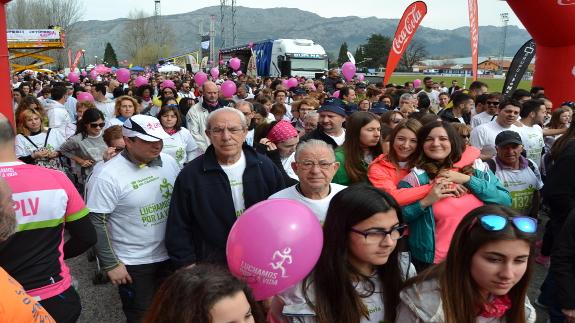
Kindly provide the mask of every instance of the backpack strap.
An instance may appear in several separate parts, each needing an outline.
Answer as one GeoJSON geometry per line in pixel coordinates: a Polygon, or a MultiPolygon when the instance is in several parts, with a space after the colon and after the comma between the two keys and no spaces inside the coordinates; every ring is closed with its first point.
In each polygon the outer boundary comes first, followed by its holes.
{"type": "Polygon", "coordinates": [[[45,138],[44,147],[48,146],[47,145],[47,142],[49,137],[50,131],[51,133],[52,128],[48,128],[48,130],[45,138]]]}
{"type": "Polygon", "coordinates": [[[488,165],[488,166],[491,171],[495,174],[496,170],[496,163],[494,159],[489,159],[484,162],[488,165]]]}
{"type": "Polygon", "coordinates": [[[536,166],[531,160],[527,159],[528,163],[528,167],[531,169],[534,174],[536,174],[536,166]]]}

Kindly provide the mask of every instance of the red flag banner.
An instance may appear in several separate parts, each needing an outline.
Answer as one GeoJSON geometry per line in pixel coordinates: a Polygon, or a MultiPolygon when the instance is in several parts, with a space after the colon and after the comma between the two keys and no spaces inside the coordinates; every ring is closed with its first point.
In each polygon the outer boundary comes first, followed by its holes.
{"type": "Polygon", "coordinates": [[[81,57],[83,53],[81,50],[78,50],[75,55],[75,57],[73,61],[71,66],[71,70],[74,71],[76,68],[81,57]]]}
{"type": "Polygon", "coordinates": [[[71,69],[72,65],[72,51],[69,47],[67,52],[68,56],[68,67],[70,67],[71,69]]]}
{"type": "Polygon", "coordinates": [[[478,63],[478,35],[479,31],[478,26],[478,9],[477,0],[468,0],[468,4],[470,27],[470,38],[472,57],[472,66],[473,80],[477,80],[478,74],[477,75],[478,63]]]}
{"type": "Polygon", "coordinates": [[[422,1],[416,1],[408,6],[404,12],[402,17],[398,25],[393,41],[390,53],[387,62],[385,75],[383,84],[387,84],[397,65],[414,35],[423,18],[427,12],[427,5],[422,1]]]}

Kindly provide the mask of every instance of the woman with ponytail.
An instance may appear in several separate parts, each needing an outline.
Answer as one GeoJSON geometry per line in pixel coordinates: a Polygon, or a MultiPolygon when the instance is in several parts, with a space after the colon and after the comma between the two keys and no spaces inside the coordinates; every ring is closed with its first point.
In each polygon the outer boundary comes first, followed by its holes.
{"type": "Polygon", "coordinates": [[[413,169],[399,184],[399,188],[411,188],[433,183],[430,192],[422,199],[403,207],[405,218],[410,227],[410,232],[408,241],[414,264],[418,271],[444,260],[452,237],[456,227],[467,212],[486,203],[511,205],[511,198],[508,192],[495,176],[481,160],[477,159],[465,165],[457,164],[462,158],[464,151],[477,149],[465,145],[462,139],[450,123],[446,122],[436,121],[423,126],[418,133],[416,154],[417,160],[413,169]]]}

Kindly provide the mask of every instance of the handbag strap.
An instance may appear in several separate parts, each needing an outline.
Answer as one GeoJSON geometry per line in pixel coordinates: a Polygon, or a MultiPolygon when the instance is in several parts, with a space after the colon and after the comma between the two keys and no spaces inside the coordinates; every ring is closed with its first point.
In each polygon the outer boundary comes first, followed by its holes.
{"type": "Polygon", "coordinates": [[[48,146],[47,145],[48,138],[50,133],[52,129],[53,128],[48,128],[48,130],[45,138],[44,147],[48,146]]]}

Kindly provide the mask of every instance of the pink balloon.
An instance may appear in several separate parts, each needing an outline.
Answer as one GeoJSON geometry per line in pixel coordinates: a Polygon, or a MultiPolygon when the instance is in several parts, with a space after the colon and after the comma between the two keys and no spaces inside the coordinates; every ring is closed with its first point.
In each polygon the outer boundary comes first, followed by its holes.
{"type": "Polygon", "coordinates": [[[85,70],[81,72],[82,77],[83,76],[87,76],[88,74],[85,70]]]}
{"type": "Polygon", "coordinates": [[[68,75],[68,80],[72,83],[78,83],[80,81],[78,73],[72,72],[71,71],[68,75]]]}
{"type": "Polygon", "coordinates": [[[138,87],[148,84],[148,79],[146,77],[142,76],[138,76],[135,81],[135,86],[138,87]]]}
{"type": "Polygon", "coordinates": [[[97,65],[94,69],[98,74],[102,74],[107,73],[108,69],[104,64],[101,64],[97,65]]]}
{"type": "Polygon", "coordinates": [[[194,75],[194,79],[196,83],[201,87],[208,78],[207,74],[201,71],[194,75]]]}
{"type": "Polygon", "coordinates": [[[231,68],[235,71],[236,71],[240,68],[241,62],[239,58],[233,57],[235,58],[230,59],[229,64],[231,68]]]}
{"type": "Polygon", "coordinates": [[[96,80],[99,74],[95,69],[92,69],[89,74],[90,79],[95,80],[96,80]]]}
{"type": "Polygon", "coordinates": [[[119,82],[124,83],[128,83],[130,80],[130,72],[128,69],[124,68],[121,68],[116,71],[116,77],[119,82]]]}
{"type": "Polygon", "coordinates": [[[282,84],[285,89],[289,89],[289,82],[288,80],[284,80],[283,79],[282,84]]]}
{"type": "Polygon", "coordinates": [[[423,82],[419,79],[415,79],[413,82],[414,89],[415,88],[420,88],[421,86],[421,82],[423,82]]]}
{"type": "Polygon", "coordinates": [[[365,79],[365,75],[362,73],[358,73],[357,76],[358,81],[363,82],[365,79]]]}
{"type": "Polygon", "coordinates": [[[335,98],[339,98],[340,92],[338,89],[337,91],[333,92],[332,97],[335,98]]]}
{"type": "Polygon", "coordinates": [[[348,81],[352,80],[356,72],[356,67],[353,63],[349,62],[347,62],[343,64],[341,69],[342,71],[342,73],[347,81],[348,81]]]}
{"type": "Polygon", "coordinates": [[[244,73],[240,70],[238,70],[237,72],[236,70],[236,75],[239,76],[240,76],[244,73]]]}
{"type": "Polygon", "coordinates": [[[296,78],[292,77],[287,80],[288,82],[288,88],[296,87],[298,84],[298,80],[296,78]]]}
{"type": "Polygon", "coordinates": [[[292,200],[284,199],[272,199],[255,204],[243,213],[234,224],[228,237],[226,248],[227,259],[230,272],[235,276],[246,281],[252,290],[256,300],[264,300],[281,292],[296,284],[308,275],[316,264],[321,252],[323,243],[323,233],[320,223],[311,210],[304,205],[292,200]]]}
{"type": "Polygon", "coordinates": [[[81,102],[85,101],[89,101],[93,102],[95,101],[93,97],[90,93],[86,92],[78,92],[76,96],[77,100],[77,101],[81,102]]]}
{"type": "Polygon", "coordinates": [[[210,69],[210,74],[214,79],[218,78],[218,77],[220,73],[219,74],[219,69],[216,67],[214,67],[210,69]]]}
{"type": "Polygon", "coordinates": [[[233,96],[236,92],[237,88],[235,83],[232,81],[228,80],[224,82],[223,82],[221,86],[221,90],[223,95],[228,98],[233,96]]]}
{"type": "Polygon", "coordinates": [[[219,60],[219,65],[224,65],[225,61],[224,63],[224,60],[219,60]]]}

